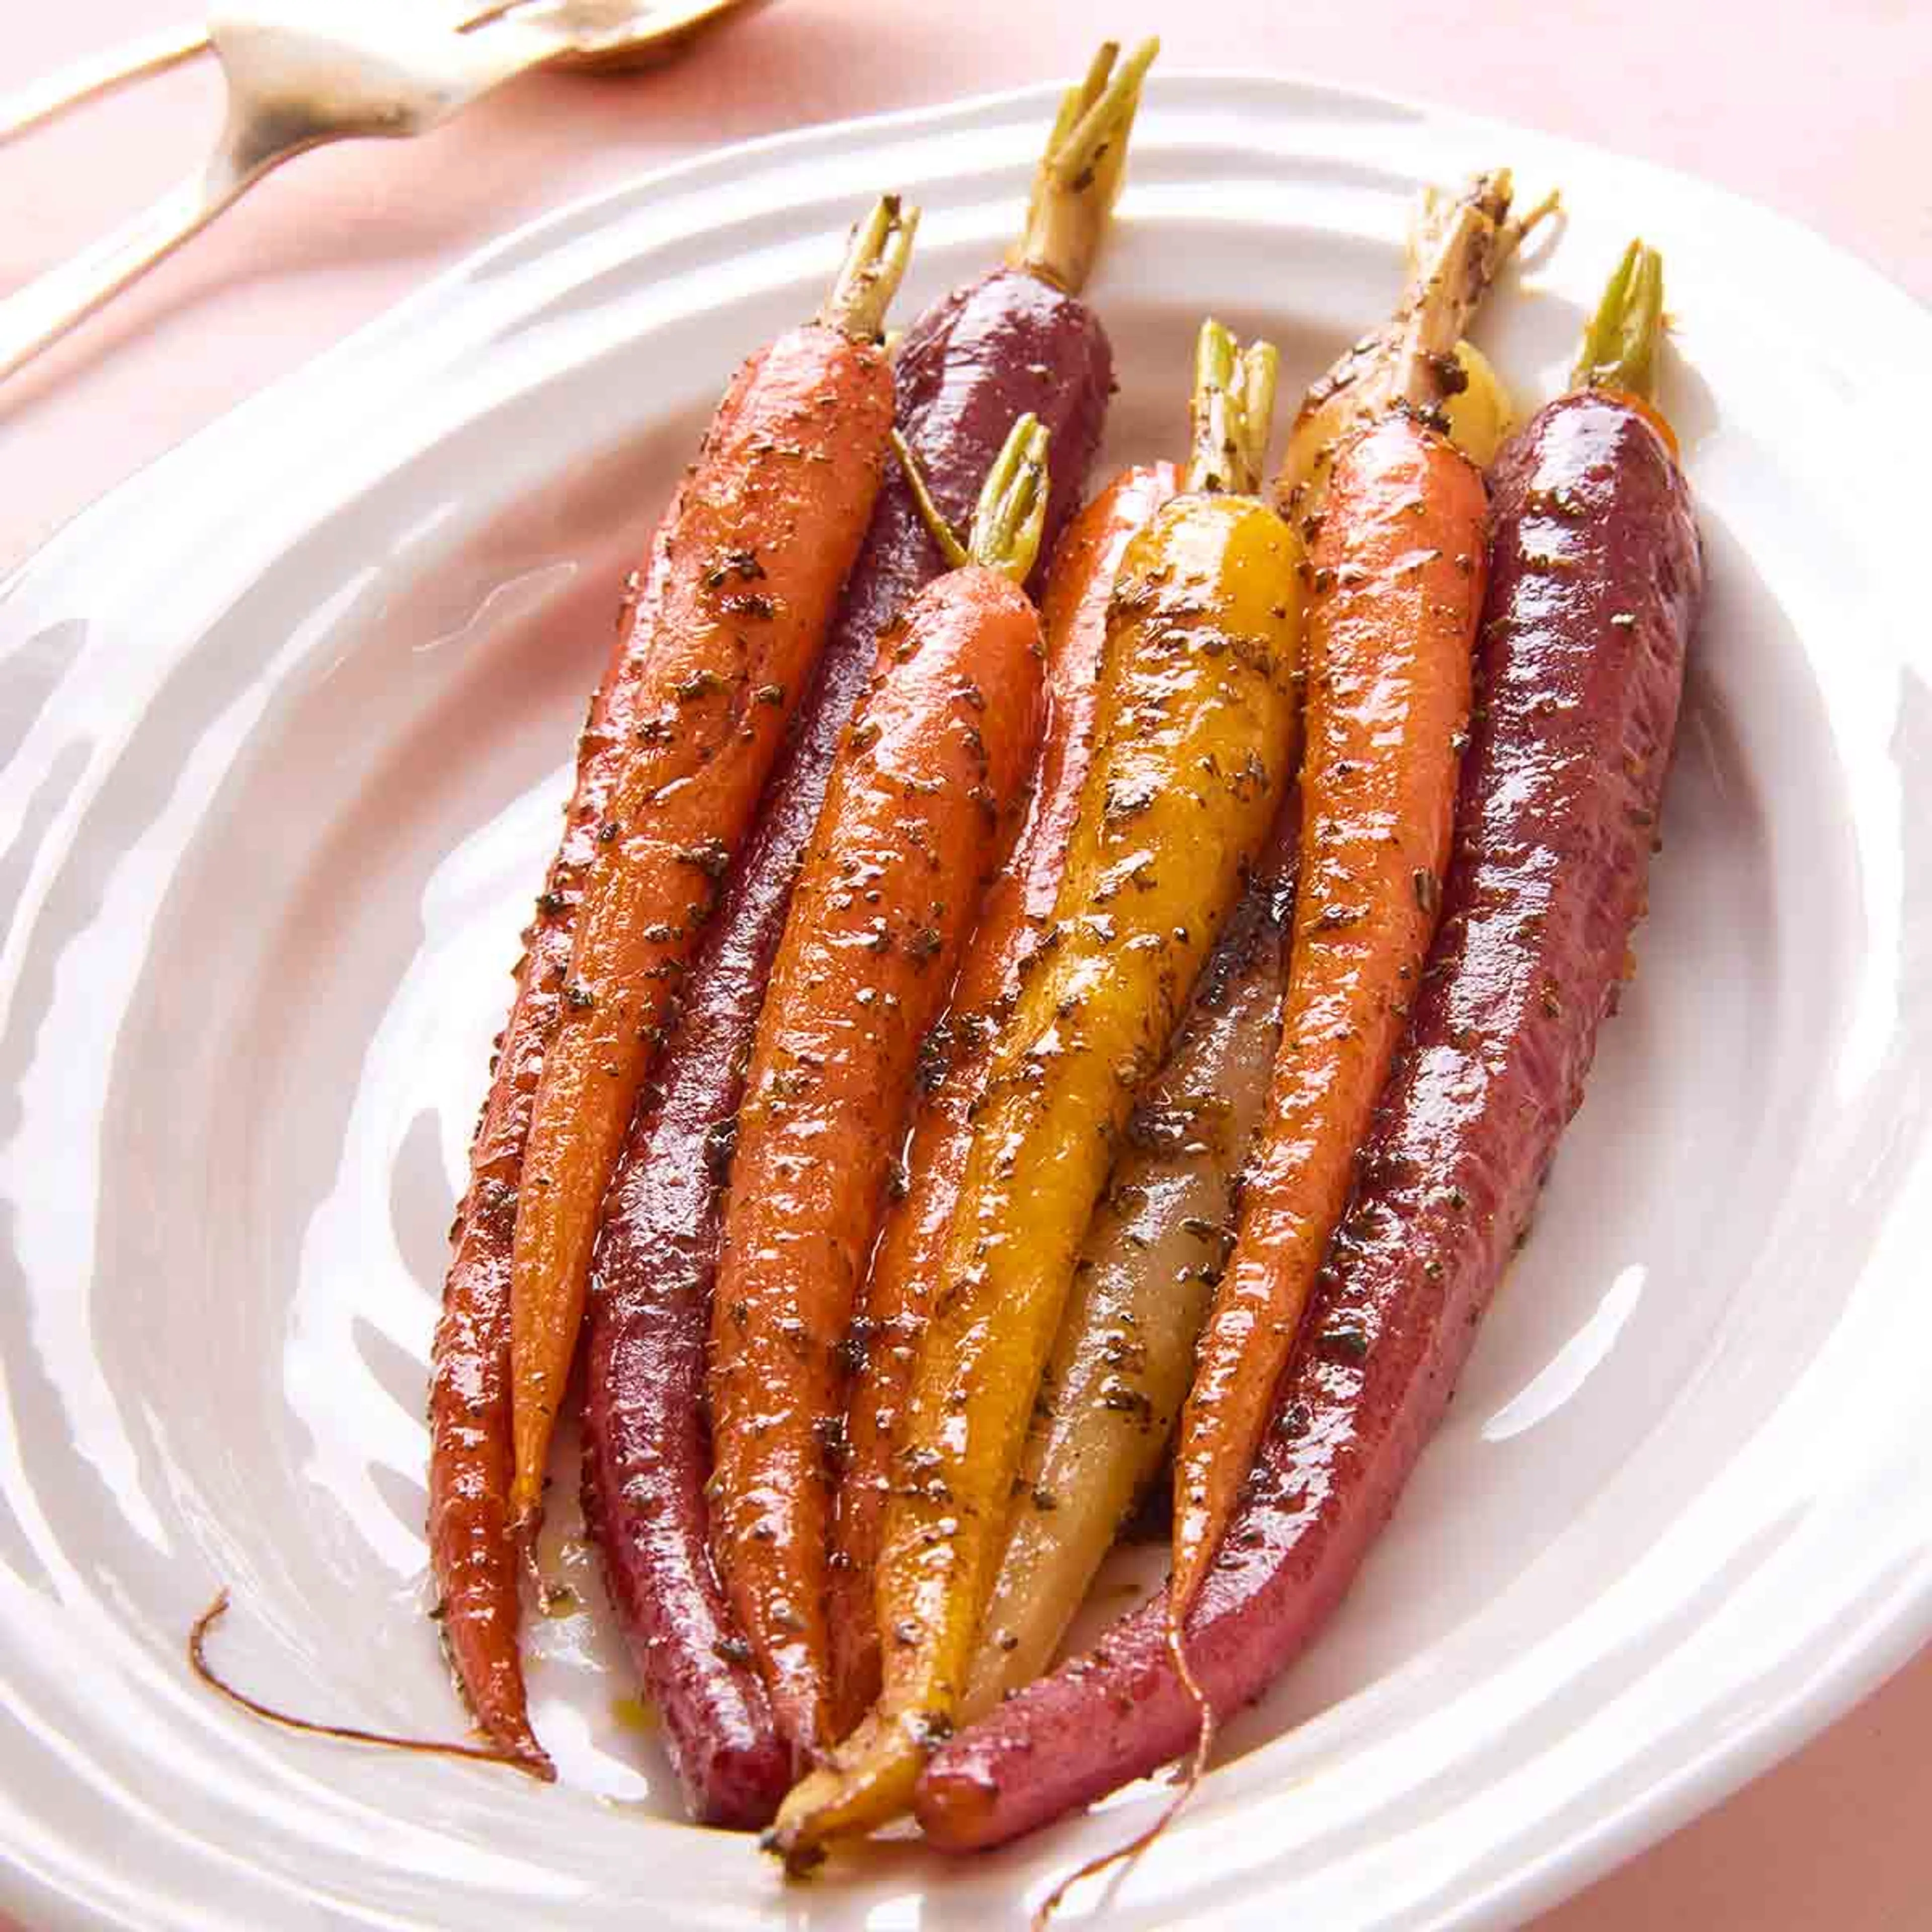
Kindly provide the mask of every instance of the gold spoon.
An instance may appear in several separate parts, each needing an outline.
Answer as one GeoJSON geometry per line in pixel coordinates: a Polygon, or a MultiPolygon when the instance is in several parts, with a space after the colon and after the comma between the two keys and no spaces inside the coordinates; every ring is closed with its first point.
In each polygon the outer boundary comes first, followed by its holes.
{"type": "MultiPolygon", "coordinates": [[[[127,41],[98,54],[82,57],[0,99],[0,143],[4,143],[87,102],[212,51],[211,30],[208,23],[182,22],[127,41]]],[[[756,0],[661,0],[661,4],[638,4],[636,0],[583,0],[565,10],[582,20],[586,44],[582,50],[560,54],[556,64],[586,71],[639,71],[670,58],[724,15],[754,3],[756,0]],[[602,42],[595,42],[602,20],[602,42]]],[[[506,0],[459,20],[458,31],[468,32],[513,12],[556,13],[532,0],[506,0]]]]}
{"type": "Polygon", "coordinates": [[[216,11],[206,27],[164,32],[67,69],[0,104],[0,142],[85,100],[212,50],[224,69],[229,98],[225,128],[206,167],[75,257],[0,301],[0,380],[14,372],[181,245],[278,165],[307,148],[351,137],[402,138],[426,131],[514,76],[553,63],[628,68],[652,64],[750,0],[500,0],[468,16],[439,22],[386,0],[334,0],[326,14],[292,0],[251,0],[216,11]]]}

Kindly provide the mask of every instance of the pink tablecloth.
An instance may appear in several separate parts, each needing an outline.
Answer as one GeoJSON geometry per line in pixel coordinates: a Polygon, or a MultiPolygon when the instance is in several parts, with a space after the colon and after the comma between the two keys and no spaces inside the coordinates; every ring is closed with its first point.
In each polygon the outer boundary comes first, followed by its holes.
{"type": "MultiPolygon", "coordinates": [[[[271,184],[94,326],[0,395],[0,570],[100,492],[236,401],[320,350],[467,250],[556,202],[718,142],[1068,71],[1101,34],[1162,33],[1168,65],[1271,67],[1434,99],[1594,140],[1702,173],[1802,218],[1932,300],[1932,135],[1904,107],[1932,102],[1932,5],[1922,0],[1496,0],[1483,9],[1426,0],[1360,0],[1318,9],[1255,0],[1184,10],[1133,0],[1100,8],[1016,0],[918,8],[896,0],[781,0],[665,74],[625,82],[533,79],[425,141],[318,154],[271,184]]],[[[1932,1837],[1922,1822],[1922,1766],[1932,1753],[1932,1652],[1797,1756],[1541,1922],[1544,1932],[1750,1927],[1753,1932],[1897,1932],[1932,1924],[1932,1837]]],[[[164,76],[0,154],[0,290],[60,258],[195,164],[215,128],[219,86],[206,65],[164,76]]],[[[168,23],[196,0],[99,0],[67,8],[18,2],[0,38],[0,93],[81,52],[168,23]]]]}

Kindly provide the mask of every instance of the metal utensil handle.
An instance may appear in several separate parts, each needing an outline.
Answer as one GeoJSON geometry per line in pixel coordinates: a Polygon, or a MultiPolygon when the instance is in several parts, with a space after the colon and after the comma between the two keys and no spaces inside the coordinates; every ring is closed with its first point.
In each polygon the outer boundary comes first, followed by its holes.
{"type": "Polygon", "coordinates": [[[75,256],[0,301],[0,382],[194,236],[260,172],[240,180],[232,176],[218,158],[208,171],[178,183],[146,208],[75,256]]]}
{"type": "Polygon", "coordinates": [[[4,143],[89,100],[104,95],[134,81],[178,65],[207,50],[211,43],[206,23],[184,23],[130,40],[106,52],[85,56],[30,83],[0,101],[0,143],[4,143]]]}

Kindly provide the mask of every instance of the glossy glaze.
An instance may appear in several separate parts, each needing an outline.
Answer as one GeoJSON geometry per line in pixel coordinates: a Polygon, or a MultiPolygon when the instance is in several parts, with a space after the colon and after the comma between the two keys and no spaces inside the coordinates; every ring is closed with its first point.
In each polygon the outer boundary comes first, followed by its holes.
{"type": "Polygon", "coordinates": [[[824,807],[804,859],[754,1037],[727,1195],[712,1325],[712,1535],[721,1574],[798,1763],[811,1763],[832,1745],[826,1593],[832,1488],[842,1456],[846,1347],[860,1286],[913,1106],[917,1058],[942,1012],[984,886],[1010,843],[1038,738],[1042,650],[1037,616],[1022,590],[992,570],[968,565],[922,590],[880,637],[880,670],[836,759],[824,807]]]}
{"type": "Polygon", "coordinates": [[[1282,990],[1292,910],[1298,814],[1292,790],[1251,884],[1199,975],[1189,1012],[1158,1074],[1137,1099],[1122,1150],[1085,1238],[1019,1470],[1010,1528],[981,1630],[962,1720],[969,1721],[1046,1670],[1122,1525],[1162,1466],[1192,1374],[1198,1336],[1234,1238],[1238,1184],[1265,1107],[1280,1032],[1282,990]]]}
{"type": "Polygon", "coordinates": [[[470,1150],[469,1180],[451,1232],[452,1253],[433,1352],[429,1400],[428,1532],[438,1617],[454,1674],[480,1730],[545,1775],[550,1762],[530,1729],[519,1642],[519,1577],[508,1515],[512,1459],[510,1373],[511,1286],[516,1196],[544,1054],[561,1009],[564,978],[584,886],[631,739],[652,614],[662,594],[672,514],[655,533],[642,572],[626,594],[610,658],[580,740],[562,841],[551,862],[517,969],[511,1015],[493,1044],[489,1088],[470,1150]]]}
{"type": "MultiPolygon", "coordinates": [[[[411,1932],[683,1926],[1018,1932],[1052,1878],[1163,1802],[1145,1789],[986,1860],[891,1846],[792,1898],[752,1878],[742,1838],[688,1825],[658,1730],[619,1718],[637,1688],[586,1550],[551,1551],[580,1607],[528,1622],[532,1708],[560,1784],[268,1734],[192,1690],[179,1643],[218,1580],[236,1591],[220,1658],[275,1702],[421,1735],[457,1728],[422,1594],[425,1364],[512,933],[556,848],[572,740],[608,646],[610,589],[635,560],[638,505],[665,502],[736,356],[808,310],[855,204],[896,180],[927,208],[908,308],[976,273],[1006,243],[1054,96],[1036,89],[729,150],[562,211],[454,272],[135,479],[0,586],[0,854],[10,916],[0,944],[0,1663],[10,1700],[0,1902],[37,1929],[225,1932],[385,1919],[411,1932]]],[[[1419,185],[1510,158],[1524,181],[1563,184],[1567,232],[1485,321],[1484,347],[1527,394],[1562,379],[1603,274],[1636,225],[1671,259],[1676,326],[1663,391],[1696,487],[1711,565],[1642,955],[1537,1216],[1400,1508],[1322,1636],[1264,1700],[1227,1727],[1219,1765],[1180,1826],[1100,1896],[1121,1932],[1204,1920],[1490,1932],[1519,1924],[1790,1751],[1932,1636],[1932,1451],[1922,1386],[1932,1345],[1932,715],[1912,477],[1929,439],[1924,310],[1815,236],[1712,187],[1524,129],[1264,76],[1155,76],[1136,134],[1132,178],[1093,291],[1116,346],[1115,461],[1163,452],[1201,309],[1240,316],[1280,343],[1290,390],[1330,362],[1400,277],[1406,210],[1419,185]]],[[[1147,1552],[1102,1574],[1094,1615],[1160,1574],[1147,1552]]],[[[560,1459],[548,1514],[566,1535],[572,1472],[560,1459]]]]}
{"type": "MultiPolygon", "coordinates": [[[[685,985],[680,1013],[633,1126],[606,1205],[593,1270],[587,1343],[585,1486],[610,1589],[640,1678],[660,1707],[694,1813],[712,1822],[763,1822],[782,1793],[784,1754],[771,1734],[769,1704],[739,1655],[742,1638],[716,1582],[703,1486],[710,1465],[703,1380],[722,1204],[713,1148],[736,1114],[751,1041],[796,871],[820,808],[838,739],[874,666],[878,637],[912,596],[946,567],[896,464],[888,473],[812,687],[685,985]]],[[[1049,428],[1049,501],[1040,564],[1078,500],[1106,415],[1112,361],[1105,332],[1091,309],[1030,276],[1004,269],[974,280],[930,306],[911,326],[896,359],[896,418],[944,513],[962,530],[1016,412],[1031,408],[1049,428]]]]}
{"type": "MultiPolygon", "coordinates": [[[[1684,484],[1655,431],[1628,406],[1584,395],[1550,406],[1505,452],[1496,472],[1493,574],[1480,648],[1479,698],[1442,917],[1400,1066],[1361,1160],[1360,1178],[1277,1399],[1261,1461],[1189,1624],[1190,1656],[1217,1710],[1232,1711],[1257,1696],[1294,1658],[1345,1593],[1453,1391],[1480,1318],[1527,1222],[1562,1130],[1580,1102],[1600,1022],[1614,1004],[1645,887],[1702,573],[1684,484]]],[[[1004,1841],[1153,1768],[1186,1747],[1193,1714],[1164,1655],[1164,1604],[1158,1599],[1087,1654],[1030,1688],[936,1757],[921,1790],[920,1816],[929,1833],[955,1850],[1004,1841]]]]}
{"type": "MultiPolygon", "coordinates": [[[[935,504],[963,538],[986,474],[1017,416],[1030,410],[1048,430],[1050,494],[1040,556],[1028,582],[1030,591],[1042,592],[1059,536],[1084,499],[1088,471],[1105,426],[1114,379],[1112,346],[1095,308],[1022,269],[1000,267],[964,284],[932,305],[908,332],[896,357],[902,427],[922,462],[935,504]]],[[[896,475],[884,496],[854,582],[854,597],[870,604],[872,635],[943,565],[906,488],[896,475]]]]}
{"type": "Polygon", "coordinates": [[[1159,1065],[1192,986],[1273,820],[1293,759],[1301,607],[1293,586],[1301,545],[1286,524],[1256,499],[1187,494],[1166,504],[1126,546],[1108,608],[1096,737],[1048,928],[996,1044],[894,1457],[874,1589],[882,1651],[880,1699],[825,1771],[802,1784],[782,1806],[776,1828],[787,1846],[872,1827],[904,1809],[925,1751],[950,1727],[965,1685],[980,1616],[992,1583],[1028,1420],[1084,1232],[1138,1086],[1159,1065]]]}
{"type": "Polygon", "coordinates": [[[1075,520],[1058,550],[1042,606],[1050,712],[1030,810],[1011,858],[989,889],[923,1087],[905,1160],[910,1186],[889,1208],[866,1285],[848,1416],[849,1456],[838,1496],[831,1600],[836,1698],[842,1730],[856,1723],[879,1688],[878,1637],[872,1587],[894,1440],[951,1219],[995,1030],[1016,993],[1021,962],[1037,943],[1051,914],[1093,748],[1100,662],[1114,575],[1130,538],[1178,486],[1172,465],[1124,472],[1075,520]]]}
{"type": "Polygon", "coordinates": [[[742,371],[718,411],[678,501],[660,600],[651,615],[632,745],[598,833],[554,1032],[544,1055],[518,1189],[512,1259],[511,1342],[514,1454],[512,1515],[526,1526],[539,1512],[551,1430],[574,1365],[597,1216],[685,968],[715,908],[723,872],[751,826],[787,728],[816,665],[879,492],[894,406],[890,368],[879,349],[815,322],[782,336],[742,371]]]}
{"type": "Polygon", "coordinates": [[[1486,501],[1480,475],[1442,434],[1406,412],[1395,413],[1344,442],[1325,487],[1325,512],[1311,519],[1306,746],[1300,771],[1300,893],[1268,1121],[1250,1166],[1238,1238],[1204,1331],[1176,1444],[1173,1547],[1178,1600],[1184,1613],[1225,1532],[1328,1242],[1353,1180],[1354,1155],[1383,1085],[1437,920],[1469,704],[1471,654],[1483,596],[1486,501]]]}

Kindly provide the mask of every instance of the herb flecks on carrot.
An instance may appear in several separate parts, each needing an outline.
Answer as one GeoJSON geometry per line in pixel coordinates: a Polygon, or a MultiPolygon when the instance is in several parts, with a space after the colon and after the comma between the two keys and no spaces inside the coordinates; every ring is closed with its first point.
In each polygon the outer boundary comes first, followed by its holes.
{"type": "Polygon", "coordinates": [[[724,868],[749,821],[865,532],[880,480],[891,421],[892,375],[875,338],[916,215],[892,200],[881,203],[860,230],[821,320],[790,332],[746,364],[726,395],[679,500],[663,590],[639,648],[638,716],[587,883],[563,983],[561,1019],[545,1050],[517,1198],[511,1302],[514,1524],[526,1532],[539,1513],[551,1432],[572,1364],[598,1212],[673,997],[724,868]]]}
{"type": "Polygon", "coordinates": [[[1468,379],[1457,346],[1497,274],[1530,232],[1553,212],[1556,199],[1549,196],[1519,220],[1511,218],[1514,184],[1508,169],[1477,175],[1458,193],[1430,190],[1420,211],[1403,295],[1388,322],[1361,338],[1308,390],[1291,430],[1288,447],[1273,489],[1277,507],[1312,540],[1319,520],[1330,468],[1350,436],[1403,403],[1443,427],[1444,407],[1468,379]]]}
{"type": "Polygon", "coordinates": [[[996,1587],[986,1617],[962,1717],[969,1723],[1045,1672],[1136,1499],[1156,1478],[1190,1383],[1198,1337],[1233,1241],[1239,1177],[1265,1105],[1276,1048],[1293,898],[1296,812],[1291,795],[1258,862],[1256,874],[1197,981],[1191,1008],[1157,1076],[1138,1098],[1103,1200],[1085,1235],[1070,1297],[1032,1419],[996,1587]]]}
{"type": "Polygon", "coordinates": [[[994,1033],[1016,995],[1022,963],[1039,944],[1051,913],[1093,747],[1097,677],[1112,586],[1128,541],[1178,490],[1178,473],[1166,464],[1124,472],[1080,514],[1061,542],[1042,604],[1048,720],[1028,818],[1009,862],[987,891],[935,1049],[906,1157],[907,1191],[889,1208],[864,1292],[848,1415],[848,1458],[838,1492],[830,1601],[836,1712],[842,1731],[856,1722],[879,1688],[878,1642],[873,1587],[892,1452],[962,1174],[994,1033]]]}
{"type": "MultiPolygon", "coordinates": [[[[1255,498],[1194,492],[1170,502],[1129,545],[1111,607],[1096,740],[1049,932],[995,1049],[914,1376],[905,1431],[892,1469],[874,1600],[884,1644],[880,1699],[850,1737],[788,1797],[767,1842],[795,1869],[813,1862],[829,1840],[866,1832],[904,1810],[926,1754],[952,1726],[997,1563],[1028,1418],[1084,1231],[1139,1084],[1158,1066],[1183,1004],[1272,819],[1292,764],[1300,614],[1294,534],[1255,498]]],[[[1225,448],[1259,447],[1265,434],[1234,435],[1204,393],[1196,418],[1220,466],[1225,448]]]]}
{"type": "Polygon", "coordinates": [[[657,530],[645,568],[627,592],[609,665],[579,744],[575,790],[518,970],[513,1006],[493,1060],[491,1084],[470,1148],[470,1180],[452,1230],[452,1255],[433,1347],[430,1390],[428,1538],[442,1640],[458,1682],[480,1730],[496,1746],[513,1750],[538,1778],[554,1774],[530,1727],[518,1644],[520,1570],[507,1520],[512,1456],[509,1352],[511,1274],[516,1194],[545,1047],[559,1018],[574,921],[630,740],[654,609],[669,568],[668,537],[677,520],[675,508],[657,530]]]}
{"type": "Polygon", "coordinates": [[[1282,1039],[1267,1125],[1245,1180],[1240,1232],[1206,1330],[1176,1456],[1174,1605],[1183,1618],[1217,1545],[1258,1442],[1272,1390],[1353,1174],[1352,1160],[1388,1068],[1435,926],[1469,700],[1470,656],[1484,584],[1484,495],[1480,476],[1440,435],[1412,416],[1397,413],[1357,436],[1336,462],[1323,523],[1310,556],[1316,585],[1309,628],[1309,679],[1299,895],[1282,1039]]]}
{"type": "Polygon", "coordinates": [[[796,1758],[810,1762],[829,1748],[830,1645],[824,1614],[830,1494],[843,1453],[843,1355],[861,1277],[909,1114],[919,1052],[940,1012],[983,885],[1004,850],[1037,736],[1041,652],[1037,619],[1017,583],[1031,568],[1046,492],[1044,430],[1030,416],[1018,423],[987,484],[968,548],[974,560],[923,590],[881,638],[878,671],[835,764],[824,810],[798,881],[760,1020],[740,1120],[712,1324],[713,1525],[721,1572],[796,1758]]]}

